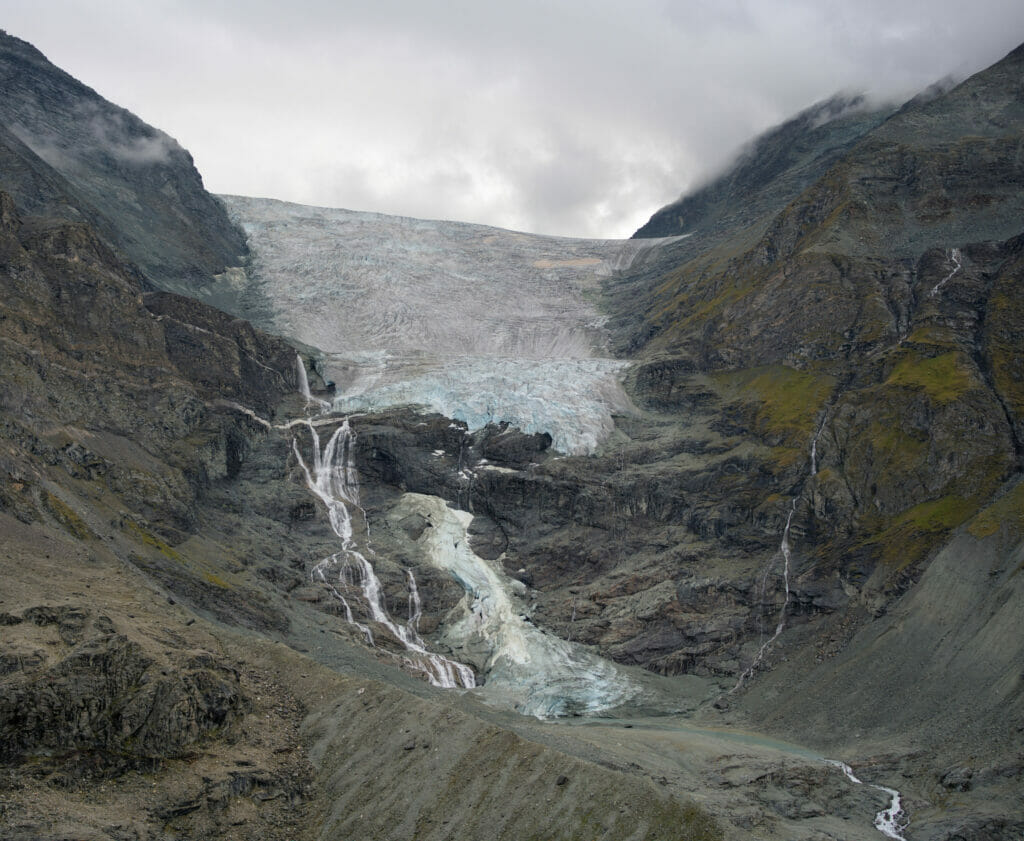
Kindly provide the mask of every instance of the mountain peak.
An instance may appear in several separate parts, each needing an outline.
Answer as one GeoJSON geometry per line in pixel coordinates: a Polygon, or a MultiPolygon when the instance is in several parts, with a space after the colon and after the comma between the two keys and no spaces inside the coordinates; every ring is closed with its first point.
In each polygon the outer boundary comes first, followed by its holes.
{"type": "Polygon", "coordinates": [[[239,261],[246,249],[244,235],[230,223],[222,204],[207,193],[189,155],[174,139],[107,100],[54,65],[34,46],[5,32],[0,37],[0,124],[6,129],[2,156],[15,164],[0,169],[0,188],[9,191],[20,206],[38,214],[74,219],[77,207],[91,207],[97,229],[110,243],[141,269],[152,285],[185,292],[239,261]],[[192,209],[190,215],[179,212],[181,203],[192,209]]]}

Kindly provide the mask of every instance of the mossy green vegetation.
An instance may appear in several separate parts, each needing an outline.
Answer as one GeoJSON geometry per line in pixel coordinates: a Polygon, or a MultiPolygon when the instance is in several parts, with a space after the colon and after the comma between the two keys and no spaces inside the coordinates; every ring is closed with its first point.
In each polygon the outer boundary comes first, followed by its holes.
{"type": "Polygon", "coordinates": [[[208,572],[204,572],[202,577],[206,582],[223,589],[230,589],[230,585],[225,580],[215,573],[208,572]]]}
{"type": "Polygon", "coordinates": [[[909,345],[924,345],[949,349],[955,348],[957,344],[955,332],[951,328],[934,324],[919,327],[909,334],[905,342],[909,345]]]}
{"type": "Polygon", "coordinates": [[[968,527],[968,531],[977,538],[989,537],[1005,530],[1013,539],[1024,535],[1024,482],[1019,482],[1014,488],[978,513],[968,527]]]}
{"type": "Polygon", "coordinates": [[[205,561],[192,555],[186,556],[168,544],[156,535],[143,528],[129,519],[124,527],[133,536],[144,544],[154,549],[166,558],[189,569],[193,574],[197,574],[207,583],[222,589],[232,589],[231,583],[223,577],[224,571],[205,561]]]}
{"type": "Polygon", "coordinates": [[[147,545],[154,548],[169,559],[184,563],[186,562],[182,555],[157,536],[146,530],[133,521],[128,520],[125,525],[126,530],[142,542],[147,545]]]}
{"type": "Polygon", "coordinates": [[[49,512],[66,531],[74,537],[81,540],[96,539],[96,535],[73,509],[53,494],[46,492],[43,498],[44,505],[49,512]]]}
{"type": "Polygon", "coordinates": [[[902,429],[895,418],[882,416],[868,425],[866,439],[870,444],[878,468],[883,471],[891,471],[904,474],[920,469],[927,458],[928,446],[926,441],[912,436],[902,429]]]}
{"type": "Polygon", "coordinates": [[[864,543],[881,547],[881,563],[895,570],[900,570],[911,566],[925,557],[938,543],[939,539],[966,521],[977,511],[978,502],[955,495],[949,495],[913,506],[895,517],[888,526],[871,537],[864,543]]]}
{"type": "Polygon", "coordinates": [[[775,437],[790,448],[802,449],[814,432],[817,417],[835,387],[835,381],[832,376],[809,370],[799,370],[782,365],[770,365],[737,371],[714,374],[714,378],[723,389],[738,394],[742,402],[755,404],[753,423],[760,435],[775,437]]]}
{"type": "Polygon", "coordinates": [[[933,402],[942,404],[953,402],[961,397],[971,389],[974,383],[967,362],[962,353],[954,350],[934,357],[922,357],[913,353],[906,354],[899,360],[886,381],[885,385],[909,388],[924,391],[933,402]]]}

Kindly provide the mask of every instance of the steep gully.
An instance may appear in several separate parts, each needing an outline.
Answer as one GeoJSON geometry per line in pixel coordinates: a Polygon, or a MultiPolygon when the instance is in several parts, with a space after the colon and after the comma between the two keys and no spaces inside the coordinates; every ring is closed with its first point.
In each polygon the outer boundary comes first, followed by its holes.
{"type": "MultiPolygon", "coordinates": [[[[303,360],[297,358],[300,392],[315,415],[276,425],[257,417],[262,425],[281,430],[307,429],[312,443],[312,460],[307,464],[296,436],[291,446],[310,491],[325,504],[332,529],[342,543],[341,550],[315,564],[310,574],[342,604],[346,621],[360,630],[369,645],[375,645],[371,628],[356,619],[345,593],[358,593],[373,621],[387,629],[404,647],[401,657],[408,668],[422,673],[433,686],[446,689],[490,689],[491,700],[538,718],[603,712],[621,704],[639,692],[608,662],[524,622],[501,575],[471,551],[465,532],[472,515],[450,509],[443,499],[408,493],[411,502],[434,522],[429,543],[430,561],[453,576],[467,590],[465,616],[454,624],[452,637],[474,635],[490,639],[492,652],[484,686],[479,688],[472,668],[428,649],[417,628],[422,609],[413,570],[406,569],[410,612],[405,622],[399,622],[386,611],[382,586],[367,555],[372,557],[366,513],[359,504],[358,479],[354,464],[355,435],[346,416],[323,445],[316,427],[338,423],[339,418],[331,416],[332,405],[311,393],[303,360]],[[362,552],[355,543],[352,510],[361,513],[367,544],[362,552]],[[509,703],[502,693],[524,683],[530,684],[526,703],[509,703]]],[[[779,555],[782,559],[782,573],[786,596],[773,634],[763,644],[731,692],[750,678],[783,632],[791,593],[789,584],[792,556],[790,533],[800,494],[792,498],[778,553],[769,562],[763,575],[762,590],[779,555]]],[[[867,786],[888,795],[890,804],[875,815],[874,826],[885,837],[901,841],[908,822],[899,790],[868,782],[867,786]]],[[[822,757],[818,760],[841,771],[850,783],[864,785],[849,765],[841,761],[822,757]]],[[[817,443],[828,417],[822,419],[811,442],[809,476],[817,469],[817,443]]],[[[234,404],[234,408],[256,417],[251,411],[234,404]]]]}
{"type": "MultiPolygon", "coordinates": [[[[764,604],[768,578],[778,556],[782,557],[782,572],[785,594],[774,632],[769,638],[762,643],[751,663],[740,675],[730,694],[737,692],[755,672],[770,649],[784,631],[787,611],[791,600],[790,578],[792,555],[790,532],[800,493],[792,498],[779,548],[779,552],[768,561],[762,577],[760,602],[764,604]]],[[[901,794],[895,789],[875,784],[868,784],[873,788],[890,796],[890,806],[876,814],[874,825],[882,834],[897,841],[905,841],[903,833],[909,821],[902,807],[901,794]]],[[[809,454],[810,465],[807,479],[817,474],[817,443],[828,418],[827,410],[812,438],[809,454]]],[[[824,759],[825,763],[841,770],[849,781],[857,785],[863,784],[848,764],[838,760],[824,759]]],[[[960,268],[958,249],[953,250],[953,259],[956,264],[954,270],[932,290],[933,296],[960,268]]]]}

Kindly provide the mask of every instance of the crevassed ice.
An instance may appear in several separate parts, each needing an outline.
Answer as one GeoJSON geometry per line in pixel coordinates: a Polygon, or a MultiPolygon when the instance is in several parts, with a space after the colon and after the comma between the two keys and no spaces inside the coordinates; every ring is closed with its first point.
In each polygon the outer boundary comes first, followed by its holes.
{"type": "Polygon", "coordinates": [[[623,363],[605,359],[503,359],[488,357],[470,357],[460,360],[443,360],[427,370],[404,370],[402,375],[383,371],[370,387],[357,387],[356,392],[343,394],[334,401],[334,411],[347,412],[407,404],[420,405],[466,423],[470,429],[481,428],[489,423],[505,421],[527,433],[545,432],[551,435],[554,448],[564,452],[575,454],[591,452],[612,430],[611,410],[625,408],[627,401],[616,376],[623,363]]]}
{"type": "Polygon", "coordinates": [[[278,201],[224,196],[231,215],[247,232],[251,250],[250,281],[269,314],[261,320],[265,327],[326,352],[327,375],[338,385],[338,409],[376,408],[405,403],[423,405],[476,426],[503,420],[529,431],[549,432],[557,449],[568,452],[589,452],[611,428],[611,413],[626,403],[615,376],[621,364],[607,357],[602,316],[596,306],[601,279],[645,257],[658,241],[589,240],[532,235],[465,223],[433,221],[303,206],[278,201]]]}
{"type": "Polygon", "coordinates": [[[423,534],[427,557],[433,565],[453,576],[466,591],[458,617],[448,623],[444,636],[458,657],[462,649],[486,650],[484,694],[525,714],[540,717],[591,714],[614,708],[640,696],[640,688],[618,666],[577,644],[562,639],[535,626],[526,617],[525,608],[513,594],[510,579],[471,550],[466,531],[473,515],[450,507],[439,497],[408,493],[401,498],[403,507],[423,515],[432,525],[423,534]]]}

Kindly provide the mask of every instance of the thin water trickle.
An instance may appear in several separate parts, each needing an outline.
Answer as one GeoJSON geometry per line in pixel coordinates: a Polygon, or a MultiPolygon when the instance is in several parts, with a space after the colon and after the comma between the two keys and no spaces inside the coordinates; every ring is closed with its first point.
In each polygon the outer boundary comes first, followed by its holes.
{"type": "Polygon", "coordinates": [[[929,297],[935,297],[943,286],[955,275],[962,269],[962,254],[960,248],[953,248],[950,253],[950,259],[953,265],[953,269],[937,284],[933,287],[929,294],[929,297]]]}
{"type": "Polygon", "coordinates": [[[810,458],[810,476],[814,477],[817,473],[817,443],[825,425],[826,417],[823,417],[811,441],[810,458]]]}
{"type": "MultiPolygon", "coordinates": [[[[784,602],[780,610],[775,631],[769,639],[763,642],[753,660],[746,670],[742,672],[735,686],[730,690],[730,694],[736,692],[753,673],[760,664],[768,650],[781,634],[784,629],[786,613],[791,599],[790,581],[791,549],[789,541],[789,537],[792,520],[796,510],[797,497],[793,497],[791,507],[783,533],[780,545],[780,552],[783,558],[783,577],[785,592],[784,602]]],[[[766,568],[762,583],[762,601],[764,598],[767,578],[774,561],[774,556],[766,568]]]]}

